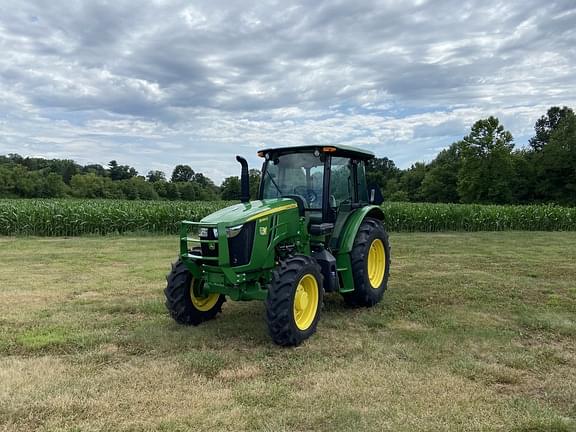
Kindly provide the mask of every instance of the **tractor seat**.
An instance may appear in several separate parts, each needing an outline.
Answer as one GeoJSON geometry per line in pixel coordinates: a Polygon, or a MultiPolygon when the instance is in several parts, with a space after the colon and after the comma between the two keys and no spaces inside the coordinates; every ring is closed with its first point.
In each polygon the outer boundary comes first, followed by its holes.
{"type": "Polygon", "coordinates": [[[310,234],[315,235],[324,235],[329,234],[333,231],[334,227],[334,223],[320,223],[316,224],[310,224],[309,228],[310,234]]]}

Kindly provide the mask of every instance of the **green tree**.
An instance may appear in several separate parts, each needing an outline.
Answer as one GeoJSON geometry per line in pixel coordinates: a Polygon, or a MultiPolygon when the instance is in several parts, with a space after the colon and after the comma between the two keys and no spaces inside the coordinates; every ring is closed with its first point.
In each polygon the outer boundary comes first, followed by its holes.
{"type": "Polygon", "coordinates": [[[10,164],[7,163],[0,165],[0,198],[9,198],[16,197],[15,184],[13,172],[14,170],[14,166],[10,164]]]}
{"type": "Polygon", "coordinates": [[[16,165],[13,170],[14,190],[16,196],[27,198],[41,197],[45,176],[38,171],[30,171],[24,166],[20,165],[16,165]]]}
{"type": "Polygon", "coordinates": [[[238,200],[240,197],[241,190],[240,179],[236,176],[232,176],[225,179],[220,187],[221,193],[221,198],[224,200],[238,200]]]}
{"type": "Polygon", "coordinates": [[[187,165],[177,165],[174,169],[171,178],[171,182],[186,182],[191,181],[195,174],[191,167],[187,165]]]}
{"type": "Polygon", "coordinates": [[[556,106],[554,106],[549,109],[545,115],[538,119],[535,125],[535,136],[529,140],[530,146],[536,151],[541,151],[550,140],[551,135],[561,122],[569,115],[575,115],[572,109],[565,106],[561,108],[556,106]]]}
{"type": "Polygon", "coordinates": [[[10,153],[9,155],[8,153],[8,159],[12,164],[23,165],[24,163],[24,158],[18,154],[14,153],[10,153]]]}
{"type": "Polygon", "coordinates": [[[65,197],[67,190],[67,186],[63,180],[62,176],[59,174],[53,172],[48,174],[45,178],[42,186],[42,190],[40,194],[41,197],[52,198],[56,198],[65,197]]]}
{"type": "Polygon", "coordinates": [[[139,189],[137,184],[131,179],[124,179],[122,180],[114,181],[113,183],[115,188],[119,188],[118,189],[126,199],[131,200],[135,200],[139,198],[139,189]]]}
{"type": "Polygon", "coordinates": [[[555,127],[550,136],[549,141],[542,149],[536,160],[536,166],[538,181],[537,190],[545,200],[557,202],[563,204],[576,204],[576,115],[570,110],[560,122],[555,127]]]}
{"type": "Polygon", "coordinates": [[[87,174],[77,174],[73,176],[70,183],[70,187],[73,195],[80,198],[101,198],[105,196],[104,178],[100,177],[93,173],[87,174]]]}
{"type": "Polygon", "coordinates": [[[127,165],[119,165],[114,159],[108,163],[109,168],[108,170],[110,178],[114,181],[120,180],[124,180],[129,179],[136,176],[138,173],[135,169],[127,165]]]}
{"type": "Polygon", "coordinates": [[[512,187],[511,180],[514,173],[513,161],[511,154],[513,147],[513,138],[510,132],[506,131],[497,118],[491,117],[477,121],[472,127],[471,132],[461,142],[462,165],[458,175],[458,184],[457,188],[462,202],[467,203],[509,203],[512,199],[512,187]]]}
{"type": "Polygon", "coordinates": [[[457,187],[458,174],[461,166],[461,160],[459,147],[459,143],[453,143],[448,149],[442,150],[430,164],[421,185],[421,196],[424,201],[433,202],[459,202],[459,197],[457,187]]]}
{"type": "Polygon", "coordinates": [[[50,161],[49,168],[50,171],[59,175],[64,183],[69,186],[72,176],[80,172],[82,168],[72,160],[61,160],[55,159],[50,161]]]}
{"type": "Polygon", "coordinates": [[[103,197],[109,199],[125,199],[127,198],[124,193],[122,185],[122,181],[113,181],[108,177],[100,177],[102,185],[103,197]]]}
{"type": "Polygon", "coordinates": [[[171,182],[166,184],[166,198],[170,200],[177,200],[181,199],[180,191],[179,191],[178,187],[178,183],[173,183],[171,182]]]}
{"type": "Polygon", "coordinates": [[[258,195],[259,190],[260,178],[261,175],[259,170],[255,169],[250,169],[249,172],[249,186],[251,199],[255,199],[258,195]]]}
{"type": "Polygon", "coordinates": [[[166,181],[166,177],[164,172],[159,170],[153,170],[149,171],[146,178],[148,182],[154,183],[157,182],[166,181]]]}
{"type": "MultiPolygon", "coordinates": [[[[398,180],[401,173],[401,170],[396,167],[394,162],[386,157],[382,158],[372,158],[366,162],[366,176],[368,184],[376,184],[380,187],[382,191],[389,189],[387,183],[392,180],[398,180]]],[[[394,189],[392,185],[390,188],[394,189]]]]}
{"type": "Polygon", "coordinates": [[[408,195],[405,191],[401,190],[397,190],[397,191],[387,195],[387,201],[394,202],[405,202],[409,201],[409,199],[408,195]]]}
{"type": "Polygon", "coordinates": [[[193,184],[195,185],[196,195],[197,193],[196,200],[207,200],[209,201],[218,199],[219,188],[215,185],[211,179],[205,176],[201,173],[196,173],[193,178],[193,184]]]}
{"type": "Polygon", "coordinates": [[[106,170],[102,165],[98,164],[90,164],[83,167],[82,167],[81,171],[83,174],[94,173],[95,175],[103,177],[107,175],[107,171],[106,170]]]}
{"type": "Polygon", "coordinates": [[[536,198],[535,192],[537,180],[536,165],[535,160],[537,156],[532,149],[522,149],[512,152],[512,157],[514,170],[514,174],[511,181],[513,197],[513,202],[518,203],[525,203],[534,202],[536,198]]]}
{"type": "Polygon", "coordinates": [[[190,182],[176,182],[175,184],[178,189],[179,195],[182,200],[191,201],[199,199],[197,187],[194,183],[190,182]]]}
{"type": "Polygon", "coordinates": [[[524,174],[522,184],[528,184],[529,197],[536,201],[567,203],[571,202],[570,193],[566,194],[565,185],[562,176],[558,177],[559,173],[567,174],[566,181],[570,177],[569,172],[564,172],[570,164],[570,152],[562,149],[561,140],[567,140],[565,144],[569,146],[570,138],[566,131],[570,131],[570,125],[574,116],[574,112],[571,108],[554,106],[548,109],[547,113],[538,120],[535,125],[535,136],[531,138],[529,142],[531,147],[530,151],[526,151],[524,155],[524,163],[520,165],[523,169],[519,174],[524,174]],[[565,131],[556,133],[559,129],[561,124],[565,131]],[[550,147],[554,136],[556,136],[554,146],[550,147]]]}
{"type": "Polygon", "coordinates": [[[409,197],[406,191],[401,190],[401,186],[400,182],[398,178],[391,178],[385,183],[385,188],[382,192],[383,194],[383,198],[387,201],[397,202],[400,201],[409,201],[409,197]]]}
{"type": "Polygon", "coordinates": [[[168,183],[165,181],[159,181],[151,183],[153,187],[157,194],[158,194],[159,198],[166,199],[168,198],[167,187],[168,183]]]}
{"type": "Polygon", "coordinates": [[[203,188],[208,187],[210,183],[212,183],[213,182],[202,173],[198,172],[199,173],[194,173],[194,174],[190,180],[194,182],[203,188]]]}
{"type": "Polygon", "coordinates": [[[144,177],[140,176],[137,176],[127,180],[133,184],[137,192],[137,199],[146,200],[156,200],[160,198],[154,187],[151,183],[146,181],[144,177]]]}
{"type": "Polygon", "coordinates": [[[405,192],[409,201],[421,201],[422,199],[421,186],[427,172],[427,165],[421,162],[418,162],[414,164],[407,170],[402,173],[400,177],[400,189],[405,192]]]}

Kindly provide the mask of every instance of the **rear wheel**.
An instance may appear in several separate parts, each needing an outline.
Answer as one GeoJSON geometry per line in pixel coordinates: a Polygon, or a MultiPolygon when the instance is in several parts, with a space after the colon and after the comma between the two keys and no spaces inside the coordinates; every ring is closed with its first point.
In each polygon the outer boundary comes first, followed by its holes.
{"type": "Polygon", "coordinates": [[[298,345],[313,334],[316,330],[323,298],[322,278],[319,265],[310,257],[302,255],[296,255],[281,261],[273,272],[272,281],[269,286],[268,295],[266,302],[266,311],[269,333],[276,344],[284,346],[293,346],[298,345]]]}
{"type": "Polygon", "coordinates": [[[381,222],[371,218],[366,218],[362,223],[356,236],[351,254],[352,267],[354,282],[354,291],[342,294],[346,303],[353,306],[372,306],[378,303],[382,298],[388,282],[390,263],[390,249],[388,236],[381,222]]]}
{"type": "Polygon", "coordinates": [[[173,319],[181,324],[190,325],[197,325],[205,321],[213,318],[221,311],[221,307],[225,299],[224,295],[216,293],[211,293],[204,297],[201,293],[202,281],[195,279],[182,261],[178,260],[172,267],[172,271],[167,275],[167,286],[164,291],[166,298],[165,304],[173,319]]]}

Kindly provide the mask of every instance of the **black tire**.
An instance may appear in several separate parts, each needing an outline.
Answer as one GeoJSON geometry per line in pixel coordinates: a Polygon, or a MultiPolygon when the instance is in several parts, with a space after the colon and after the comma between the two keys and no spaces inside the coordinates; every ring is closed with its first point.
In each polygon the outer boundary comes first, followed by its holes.
{"type": "Polygon", "coordinates": [[[381,222],[378,220],[370,218],[366,218],[362,223],[357,233],[351,253],[352,268],[354,283],[354,291],[343,294],[343,298],[348,305],[358,307],[370,307],[380,302],[387,287],[389,277],[390,265],[390,248],[388,236],[381,222]],[[373,287],[370,281],[368,269],[368,257],[370,249],[376,240],[380,240],[383,246],[385,267],[383,276],[381,282],[378,286],[373,287]]]}
{"type": "MultiPolygon", "coordinates": [[[[272,280],[269,285],[266,303],[266,312],[269,334],[275,343],[282,346],[297,346],[312,335],[316,330],[323,299],[323,283],[320,267],[310,256],[296,255],[281,261],[272,274],[272,280]],[[316,310],[308,315],[313,316],[311,323],[304,328],[299,328],[294,313],[296,293],[299,285],[309,274],[316,280],[317,294],[316,310]]],[[[307,283],[311,283],[311,279],[307,279],[307,283]]]]}
{"type": "MultiPolygon", "coordinates": [[[[207,310],[201,310],[192,303],[192,291],[193,276],[182,261],[178,260],[176,263],[172,264],[172,270],[167,276],[167,285],[164,291],[166,298],[165,304],[173,319],[180,324],[189,325],[198,325],[203,322],[214,318],[221,311],[221,307],[225,300],[225,295],[220,295],[213,305],[209,304],[210,308],[207,310]]],[[[193,281],[198,287],[201,281],[193,281]]]]}

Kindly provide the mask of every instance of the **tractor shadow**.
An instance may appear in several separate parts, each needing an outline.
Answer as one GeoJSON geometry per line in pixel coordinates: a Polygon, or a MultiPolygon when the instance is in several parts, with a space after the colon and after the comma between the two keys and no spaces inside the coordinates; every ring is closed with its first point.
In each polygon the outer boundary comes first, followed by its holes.
{"type": "MultiPolygon", "coordinates": [[[[255,301],[247,302],[240,302],[226,301],[222,313],[213,321],[202,324],[210,326],[224,344],[237,342],[239,346],[256,348],[267,347],[276,347],[270,338],[266,321],[266,312],[264,302],[255,301]]],[[[318,331],[322,329],[326,324],[336,322],[337,326],[345,326],[347,321],[352,318],[350,313],[355,310],[345,304],[340,295],[336,294],[324,295],[318,331]]]]}
{"type": "MultiPolygon", "coordinates": [[[[163,345],[163,351],[174,352],[184,352],[190,349],[196,349],[203,347],[216,350],[220,349],[245,351],[267,349],[282,349],[273,344],[268,333],[264,303],[259,301],[237,302],[228,300],[222,307],[222,312],[213,320],[205,322],[198,326],[183,326],[172,321],[168,314],[163,315],[162,324],[158,330],[154,348],[159,349],[158,344],[163,345]]],[[[348,307],[343,301],[340,295],[332,293],[325,296],[318,329],[318,333],[324,328],[345,328],[353,318],[355,309],[348,307]]],[[[152,337],[154,332],[152,328],[147,336],[152,337]]]]}
{"type": "Polygon", "coordinates": [[[339,293],[329,293],[324,295],[320,318],[316,334],[296,348],[286,348],[275,345],[269,336],[264,301],[239,302],[228,300],[223,304],[222,311],[216,318],[196,326],[186,326],[175,323],[166,310],[163,303],[157,300],[143,304],[136,310],[118,310],[119,315],[130,317],[132,324],[110,341],[117,344],[124,353],[134,355],[156,355],[169,357],[199,373],[218,373],[219,369],[233,367],[231,365],[264,364],[276,369],[278,363],[287,362],[287,367],[305,359],[322,361],[322,357],[330,354],[337,345],[341,351],[340,356],[355,355],[355,350],[345,345],[347,341],[369,331],[378,338],[390,332],[392,322],[408,312],[395,296],[385,295],[383,301],[371,308],[355,308],[347,305],[339,293]],[[132,319],[136,316],[141,317],[137,322],[132,319]]]}
{"type": "Polygon", "coordinates": [[[163,323],[161,331],[165,338],[163,343],[171,345],[166,347],[168,351],[183,352],[192,349],[204,348],[218,350],[222,349],[229,350],[239,350],[244,351],[262,347],[271,343],[267,331],[265,311],[263,302],[236,302],[229,300],[223,304],[221,313],[217,315],[215,319],[205,322],[197,326],[186,326],[175,323],[167,313],[163,316],[163,323]]]}
{"type": "Polygon", "coordinates": [[[336,314],[340,313],[344,313],[354,309],[347,305],[346,305],[340,294],[336,293],[328,293],[324,295],[323,302],[323,307],[322,311],[323,315],[328,313],[329,314],[336,313],[336,314]]]}

